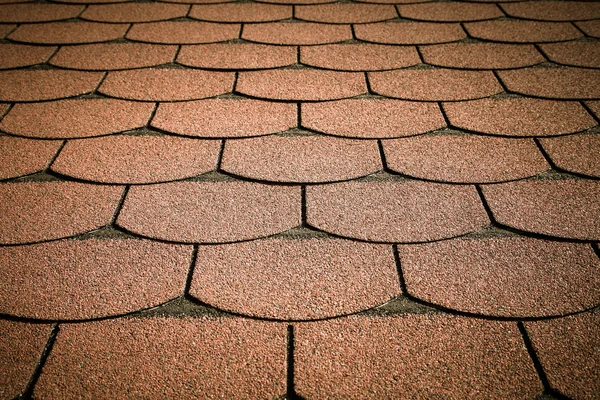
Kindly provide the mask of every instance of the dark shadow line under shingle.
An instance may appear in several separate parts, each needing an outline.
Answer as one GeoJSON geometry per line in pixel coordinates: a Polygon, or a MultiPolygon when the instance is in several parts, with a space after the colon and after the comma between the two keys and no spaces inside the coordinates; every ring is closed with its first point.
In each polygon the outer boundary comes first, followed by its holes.
{"type": "Polygon", "coordinates": [[[532,361],[533,365],[544,388],[544,394],[552,397],[558,400],[569,400],[570,398],[555,390],[551,386],[547,376],[539,359],[534,346],[530,338],[526,328],[522,322],[517,322],[517,326],[521,335],[524,344],[532,361]]]}
{"type": "Polygon", "coordinates": [[[32,399],[35,386],[40,376],[41,376],[42,370],[52,349],[54,345],[55,341],[60,329],[58,324],[54,324],[51,332],[47,342],[41,354],[37,364],[24,392],[22,396],[23,399],[32,399]]]}

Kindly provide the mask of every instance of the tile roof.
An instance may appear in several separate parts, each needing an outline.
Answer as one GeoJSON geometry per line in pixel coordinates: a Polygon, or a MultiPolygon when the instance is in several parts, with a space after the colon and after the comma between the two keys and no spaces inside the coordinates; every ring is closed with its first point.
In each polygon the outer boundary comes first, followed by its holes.
{"type": "Polygon", "coordinates": [[[252,399],[395,398],[599,399],[600,389],[600,3],[595,1],[499,0],[449,1],[428,0],[166,0],[154,2],[117,0],[0,0],[0,389],[0,399],[63,398],[248,398],[252,399]]]}

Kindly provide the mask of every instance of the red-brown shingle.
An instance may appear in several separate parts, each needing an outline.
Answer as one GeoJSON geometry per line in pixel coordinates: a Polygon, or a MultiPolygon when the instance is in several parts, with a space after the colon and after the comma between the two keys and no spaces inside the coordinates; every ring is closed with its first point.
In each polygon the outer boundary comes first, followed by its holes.
{"type": "Polygon", "coordinates": [[[600,70],[567,67],[569,68],[533,68],[499,72],[500,78],[509,90],[518,93],[526,95],[546,98],[567,99],[595,99],[600,98],[600,70]]]}
{"type": "Polygon", "coordinates": [[[556,43],[539,45],[541,49],[548,57],[552,61],[560,64],[585,67],[600,68],[600,43],[594,42],[567,42],[565,43],[556,43]]]}
{"type": "Polygon", "coordinates": [[[56,50],[56,47],[20,45],[21,44],[2,44],[0,47],[0,69],[8,69],[28,66],[45,63],[56,50]]]}
{"type": "Polygon", "coordinates": [[[397,6],[401,17],[418,20],[442,22],[461,22],[491,19],[504,16],[501,10],[494,4],[474,4],[448,1],[450,2],[421,3],[419,4],[401,5],[397,6]]]}
{"type": "Polygon", "coordinates": [[[351,71],[363,71],[386,70],[407,67],[420,63],[420,59],[415,47],[382,45],[374,44],[329,44],[331,45],[311,46],[302,46],[300,49],[300,62],[312,66],[329,69],[351,71]]]}
{"type": "Polygon", "coordinates": [[[132,40],[144,42],[172,44],[186,44],[209,43],[238,39],[240,31],[240,26],[236,24],[219,24],[207,22],[187,21],[161,21],[163,22],[144,23],[134,24],[127,33],[127,38],[132,40]]]}
{"type": "Polygon", "coordinates": [[[342,4],[333,4],[300,6],[296,6],[294,16],[299,19],[309,21],[329,23],[363,23],[384,21],[398,17],[396,10],[392,5],[373,5],[350,3],[344,3],[342,4]]]}
{"type": "Polygon", "coordinates": [[[88,396],[94,398],[133,397],[175,399],[198,397],[251,398],[276,398],[286,393],[286,333],[284,325],[232,318],[215,319],[203,318],[183,318],[122,319],[67,325],[62,328],[35,389],[35,398],[82,398],[88,396]]]}
{"type": "Polygon", "coordinates": [[[152,121],[152,126],[165,131],[188,136],[212,138],[243,137],[258,136],[285,131],[297,126],[297,107],[293,104],[277,103],[255,100],[212,99],[191,102],[173,103],[161,103],[152,121]]]}
{"type": "Polygon", "coordinates": [[[255,3],[228,3],[230,4],[202,5],[193,5],[190,11],[189,17],[206,21],[229,22],[262,22],[284,20],[292,17],[292,6],[275,5],[255,3]]]}
{"type": "Polygon", "coordinates": [[[596,134],[578,134],[558,138],[544,139],[540,139],[541,144],[555,165],[564,170],[593,177],[600,178],[600,135],[596,134]]]}
{"type": "Polygon", "coordinates": [[[521,18],[546,21],[568,21],[587,20],[600,18],[600,5],[595,2],[572,1],[566,2],[543,1],[533,2],[529,1],[502,5],[502,7],[508,15],[521,18]]]}
{"type": "Polygon", "coordinates": [[[312,226],[336,235],[374,242],[422,242],[454,237],[475,231],[490,223],[474,187],[448,185],[415,181],[405,182],[377,181],[356,182],[355,181],[307,187],[307,222],[312,226]]]}
{"type": "Polygon", "coordinates": [[[74,5],[48,4],[8,4],[4,5],[0,5],[0,23],[18,23],[35,22],[56,21],[65,20],[77,17],[84,9],[84,6],[74,5]]]}
{"type": "Polygon", "coordinates": [[[310,103],[302,104],[302,126],[332,135],[361,138],[390,138],[415,135],[445,127],[445,122],[438,105],[433,103],[413,102],[398,100],[351,99],[328,102],[310,103]]]}
{"type": "Polygon", "coordinates": [[[600,283],[600,277],[596,272],[600,266],[600,262],[589,244],[557,242],[526,238],[496,238],[492,239],[458,239],[418,245],[399,245],[400,259],[408,293],[416,298],[451,309],[481,315],[505,317],[538,317],[566,314],[584,310],[600,304],[600,292],[596,289],[600,283]]]}
{"type": "Polygon", "coordinates": [[[534,398],[543,388],[514,322],[500,322],[441,315],[405,315],[400,316],[377,317],[359,316],[335,320],[297,325],[295,336],[295,380],[297,393],[305,398],[381,399],[386,398],[438,398],[453,399],[476,398],[534,398]]]}
{"type": "Polygon", "coordinates": [[[147,237],[179,242],[220,243],[242,241],[268,236],[285,231],[300,224],[300,192],[299,187],[274,186],[244,182],[177,182],[161,184],[131,187],[117,222],[121,227],[147,237]]]}
{"type": "Polygon", "coordinates": [[[60,141],[42,141],[6,136],[0,136],[0,180],[22,176],[38,172],[46,168],[53,157],[56,153],[61,143],[60,141]]]}
{"type": "Polygon", "coordinates": [[[234,73],[214,72],[186,69],[141,69],[137,70],[110,72],[105,79],[99,89],[103,93],[112,97],[135,100],[150,101],[177,101],[201,99],[211,97],[230,92],[233,90],[234,73]]]}
{"type": "Polygon", "coordinates": [[[240,73],[236,87],[236,91],[255,97],[277,100],[299,100],[306,101],[338,99],[352,97],[366,93],[367,89],[364,76],[362,73],[315,70],[311,69],[280,69],[272,70],[240,73]]]}
{"type": "Polygon", "coordinates": [[[447,69],[415,69],[413,70],[400,70],[380,72],[369,72],[368,77],[373,92],[381,95],[401,99],[427,101],[450,101],[474,99],[485,97],[501,92],[502,88],[491,71],[466,71],[447,69]]]}
{"type": "Polygon", "coordinates": [[[551,136],[575,132],[595,126],[596,122],[578,102],[572,102],[525,98],[505,98],[501,99],[485,99],[467,102],[445,103],[443,107],[452,125],[463,129],[490,134],[508,136],[551,136]]]}
{"type": "Polygon", "coordinates": [[[0,274],[5,285],[0,288],[1,312],[22,317],[52,320],[75,320],[95,318],[121,314],[155,306],[177,297],[184,290],[186,278],[190,266],[192,246],[172,245],[144,240],[124,239],[88,239],[84,240],[65,240],[25,246],[0,247],[0,274]]]}
{"type": "Polygon", "coordinates": [[[221,309],[252,316],[285,320],[322,318],[348,314],[379,305],[398,295],[400,290],[391,246],[367,244],[337,239],[268,239],[236,244],[200,247],[190,294],[205,303],[221,309]]]}
{"type": "Polygon", "coordinates": [[[0,123],[0,129],[18,135],[39,138],[78,138],[105,135],[140,128],[146,125],[154,108],[154,104],[134,102],[112,99],[78,99],[76,100],[63,100],[48,102],[24,104],[16,104],[0,123]]]}
{"type": "Polygon", "coordinates": [[[20,394],[24,393],[29,381],[34,373],[40,357],[45,347],[51,332],[51,326],[47,324],[34,324],[10,321],[6,320],[0,320],[0,331],[2,334],[2,340],[0,340],[0,370],[3,372],[0,375],[0,388],[2,396],[7,399],[18,398],[20,394]]]}
{"type": "Polygon", "coordinates": [[[467,36],[459,24],[449,23],[445,24],[422,22],[384,22],[370,24],[358,25],[354,27],[355,32],[357,39],[369,42],[388,44],[427,44],[451,42],[463,39],[467,36]]]}
{"type": "Polygon", "coordinates": [[[9,35],[10,39],[15,41],[40,44],[67,44],[90,43],[103,42],[122,38],[128,28],[128,24],[111,24],[80,21],[76,22],[58,22],[27,24],[20,25],[14,32],[9,35]]]}
{"type": "Polygon", "coordinates": [[[58,99],[71,97],[92,92],[98,85],[104,73],[96,72],[68,71],[61,70],[16,70],[12,71],[4,71],[0,72],[0,81],[4,82],[0,89],[0,101],[34,101],[58,99]]]}
{"type": "Polygon", "coordinates": [[[521,45],[489,43],[452,43],[448,44],[425,46],[421,46],[420,50],[426,63],[438,66],[447,67],[473,69],[507,69],[528,66],[543,62],[546,59],[537,51],[533,45],[521,45]]]}
{"type": "Polygon", "coordinates": [[[581,32],[570,23],[557,23],[533,21],[511,20],[497,20],[493,21],[483,21],[463,24],[469,34],[477,38],[498,42],[515,43],[527,43],[546,42],[565,41],[575,39],[583,36],[581,32]]]}
{"type": "Polygon", "coordinates": [[[123,187],[113,186],[103,186],[69,182],[22,182],[0,184],[0,244],[15,244],[28,243],[67,237],[97,229],[110,223],[123,191],[123,187]]]}
{"type": "Polygon", "coordinates": [[[600,182],[589,180],[553,180],[533,181],[520,181],[487,186],[483,186],[483,192],[495,219],[501,224],[523,231],[555,237],[585,240],[600,240],[600,182]]]}
{"type": "Polygon", "coordinates": [[[297,50],[295,46],[279,46],[249,43],[232,43],[222,44],[218,43],[216,44],[209,44],[189,46],[183,46],[177,56],[177,62],[184,65],[201,68],[218,69],[229,69],[238,70],[272,68],[291,65],[297,62],[297,50]]]}
{"type": "Polygon", "coordinates": [[[352,39],[352,32],[349,25],[335,25],[321,24],[306,22],[299,23],[277,22],[272,23],[252,24],[245,25],[242,34],[242,38],[251,41],[270,44],[293,45],[311,45],[333,43],[340,42],[352,39]]]}
{"type": "Polygon", "coordinates": [[[230,173],[252,179],[279,182],[314,183],[347,180],[364,176],[378,171],[382,169],[377,143],[373,141],[365,141],[319,136],[266,136],[262,137],[235,141],[231,140],[227,141],[223,155],[222,166],[223,170],[230,173]]]}
{"type": "Polygon", "coordinates": [[[120,135],[68,142],[52,166],[52,170],[61,174],[84,180],[106,183],[125,184],[154,183],[175,180],[202,174],[216,169],[220,146],[220,142],[167,136],[136,136],[120,135]]]}
{"type": "Polygon", "coordinates": [[[121,3],[119,4],[93,5],[87,7],[87,9],[80,15],[84,19],[101,22],[114,22],[118,23],[133,22],[147,22],[167,20],[185,16],[188,12],[190,6],[182,4],[154,3],[121,3]]]}
{"type": "Polygon", "coordinates": [[[64,46],[52,57],[51,64],[66,68],[86,70],[117,70],[138,68],[155,66],[172,62],[176,53],[177,47],[173,46],[138,43],[111,43],[109,44],[93,44],[74,46],[64,46]]]}
{"type": "Polygon", "coordinates": [[[498,182],[528,177],[547,170],[549,166],[535,144],[531,139],[517,139],[497,138],[471,135],[459,136],[442,135],[438,136],[421,136],[383,141],[388,168],[396,172],[422,179],[447,182],[462,183],[480,183],[498,182]]]}
{"type": "Polygon", "coordinates": [[[595,398],[600,391],[600,383],[597,378],[600,373],[600,339],[598,333],[600,326],[600,315],[596,313],[585,313],[573,316],[545,321],[527,322],[526,327],[536,352],[552,387],[572,398],[595,398]]]}

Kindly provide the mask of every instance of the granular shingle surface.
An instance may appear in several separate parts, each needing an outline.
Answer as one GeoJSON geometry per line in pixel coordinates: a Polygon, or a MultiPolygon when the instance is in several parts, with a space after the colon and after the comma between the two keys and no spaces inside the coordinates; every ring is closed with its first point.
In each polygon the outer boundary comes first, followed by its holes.
{"type": "Polygon", "coordinates": [[[2,320],[0,323],[0,368],[3,372],[0,376],[0,395],[2,398],[11,399],[24,392],[28,383],[34,372],[39,359],[43,351],[51,332],[51,326],[47,324],[31,324],[2,320]]]}
{"type": "Polygon", "coordinates": [[[79,179],[107,183],[121,183],[125,184],[146,183],[154,183],[181,179],[205,173],[216,169],[220,146],[219,141],[197,140],[168,136],[142,136],[127,135],[123,136],[112,136],[68,142],[52,166],[53,171],[79,179]]]}
{"type": "Polygon", "coordinates": [[[202,99],[231,92],[234,81],[234,73],[217,72],[187,69],[177,69],[158,68],[154,69],[142,69],[110,72],[100,86],[99,91],[109,96],[118,98],[145,101],[178,101],[202,99]]]}
{"type": "Polygon", "coordinates": [[[160,185],[133,187],[129,192],[117,223],[128,230],[148,237],[179,242],[222,243],[254,239],[279,233],[292,228],[300,224],[300,190],[296,187],[279,187],[255,183],[239,182],[179,182],[160,185]]]}
{"type": "Polygon", "coordinates": [[[145,23],[134,24],[127,33],[127,38],[136,41],[156,43],[175,44],[186,44],[209,43],[231,40],[238,38],[240,30],[240,26],[235,24],[217,24],[208,22],[188,21],[161,21],[163,22],[145,23]]]}
{"type": "Polygon", "coordinates": [[[316,186],[307,188],[307,222],[319,229],[341,236],[376,242],[422,242],[458,236],[478,230],[488,224],[488,219],[474,188],[454,186],[422,182],[367,181],[363,182],[348,182],[316,186]]]}
{"type": "Polygon", "coordinates": [[[540,99],[523,98],[484,99],[466,102],[446,103],[442,106],[451,124],[461,129],[495,135],[523,137],[540,136],[552,136],[577,132],[596,126],[596,122],[578,102],[566,101],[556,101],[540,99]]]}
{"type": "Polygon", "coordinates": [[[55,182],[25,182],[0,184],[0,244],[15,244],[41,241],[66,237],[90,231],[101,227],[110,223],[124,188],[116,186],[99,186],[73,182],[55,182]]]}
{"type": "Polygon", "coordinates": [[[0,72],[0,80],[5,83],[0,88],[0,101],[34,101],[58,99],[76,96],[92,92],[100,82],[103,75],[101,72],[92,72],[57,70],[12,70],[0,72]]]}
{"type": "Polygon", "coordinates": [[[22,138],[4,136],[0,136],[0,180],[22,176],[35,173],[41,171],[46,168],[59,148],[61,143],[60,141],[39,141],[22,138]]]}
{"type": "Polygon", "coordinates": [[[74,44],[104,42],[122,38],[128,28],[128,24],[108,24],[82,21],[78,22],[56,22],[29,24],[22,24],[8,36],[12,41],[41,44],[74,44]]]}
{"type": "Polygon", "coordinates": [[[193,296],[204,302],[222,309],[253,316],[281,319],[311,319],[338,316],[370,308],[383,303],[398,295],[400,291],[391,246],[352,242],[347,240],[333,239],[313,240],[268,239],[238,244],[200,247],[195,272],[190,291],[193,296]]]}
{"type": "Polygon", "coordinates": [[[502,224],[524,231],[551,236],[585,240],[600,240],[600,232],[600,181],[587,180],[554,180],[513,182],[484,187],[483,192],[488,202],[495,219],[502,224]]]}
{"type": "Polygon", "coordinates": [[[88,239],[84,240],[69,240],[0,249],[0,273],[5,284],[0,291],[1,313],[30,318],[62,320],[87,319],[121,314],[155,306],[174,298],[183,292],[192,254],[191,246],[173,245],[135,239],[111,240],[88,239]]]}
{"type": "Polygon", "coordinates": [[[153,109],[153,104],[139,103],[113,99],[77,99],[35,103],[15,104],[9,112],[0,123],[0,129],[11,134],[35,138],[55,139],[62,138],[78,138],[107,135],[143,127],[147,124],[153,109]]]}
{"type": "Polygon", "coordinates": [[[532,398],[542,390],[541,386],[515,323],[489,321],[434,315],[406,315],[388,318],[376,317],[352,317],[334,321],[300,324],[297,329],[296,354],[296,386],[298,393],[306,398],[363,398],[378,399],[392,394],[404,398],[446,398],[451,399],[474,398],[532,398]]]}
{"type": "Polygon", "coordinates": [[[152,126],[170,132],[187,136],[193,136],[213,138],[226,137],[239,137],[258,136],[285,131],[296,126],[297,122],[297,110],[293,104],[275,103],[257,100],[217,99],[211,99],[192,102],[172,103],[161,103],[152,121],[152,126]]]}
{"type": "Polygon", "coordinates": [[[390,138],[415,135],[445,127],[445,122],[438,105],[432,103],[414,102],[395,100],[352,99],[328,102],[302,104],[302,125],[307,128],[333,135],[361,138],[390,138]]]}
{"type": "Polygon", "coordinates": [[[142,398],[313,399],[335,398],[486,399],[597,399],[600,292],[600,58],[600,2],[579,0],[0,0],[0,399],[142,398]]]}
{"type": "Polygon", "coordinates": [[[598,330],[600,326],[600,315],[596,313],[585,313],[574,316],[552,320],[527,323],[526,326],[534,346],[551,385],[572,398],[595,398],[600,391],[600,385],[597,373],[600,368],[600,345],[598,337],[598,330]]]}
{"type": "Polygon", "coordinates": [[[282,136],[265,136],[256,138],[228,142],[224,149],[221,167],[224,171],[251,179],[280,182],[314,183],[347,180],[364,176],[377,172],[382,168],[377,142],[318,136],[297,136],[293,138],[282,136]]]}
{"type": "Polygon", "coordinates": [[[190,399],[211,397],[268,399],[285,395],[286,338],[285,325],[226,318],[221,319],[199,318],[161,318],[143,319],[128,319],[110,320],[67,326],[59,333],[52,353],[36,388],[35,395],[39,398],[104,398],[108,397],[133,398],[137,397],[173,399],[186,398],[190,399]]]}
{"type": "Polygon", "coordinates": [[[374,92],[381,95],[401,99],[425,101],[450,101],[474,99],[488,97],[503,90],[491,71],[464,71],[449,69],[410,69],[389,71],[369,73],[369,81],[374,92]]]}
{"type": "Polygon", "coordinates": [[[520,238],[485,239],[460,239],[417,245],[404,245],[399,248],[401,264],[407,290],[411,295],[423,300],[460,311],[486,315],[512,317],[534,317],[572,313],[600,305],[600,293],[597,288],[600,282],[597,272],[600,262],[589,245],[580,243],[566,243],[520,238]]]}
{"type": "Polygon", "coordinates": [[[438,135],[440,136],[421,136],[384,141],[385,154],[388,168],[393,171],[418,178],[445,182],[466,183],[490,183],[525,178],[547,170],[549,166],[533,141],[529,139],[517,139],[497,138],[478,136],[438,135]],[[495,152],[489,152],[492,147],[495,152]]]}

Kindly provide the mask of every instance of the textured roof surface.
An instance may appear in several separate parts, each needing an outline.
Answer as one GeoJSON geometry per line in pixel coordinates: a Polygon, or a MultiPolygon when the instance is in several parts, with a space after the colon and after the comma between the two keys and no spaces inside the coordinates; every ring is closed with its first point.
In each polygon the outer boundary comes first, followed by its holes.
{"type": "Polygon", "coordinates": [[[600,2],[547,0],[255,0],[249,1],[201,0],[128,1],[122,0],[0,0],[0,399],[190,399],[194,398],[263,399],[600,399],[600,2]]]}

